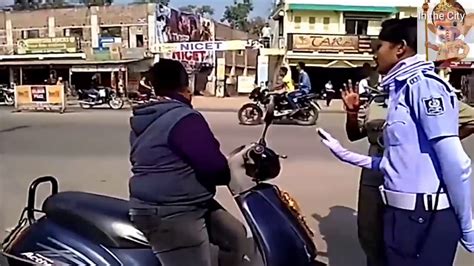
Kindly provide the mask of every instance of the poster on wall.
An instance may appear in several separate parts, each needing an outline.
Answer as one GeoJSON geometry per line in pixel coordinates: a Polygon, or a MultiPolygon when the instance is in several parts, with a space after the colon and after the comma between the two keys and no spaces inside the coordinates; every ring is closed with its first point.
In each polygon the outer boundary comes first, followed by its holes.
{"type": "MultiPolygon", "coordinates": [[[[157,43],[172,43],[195,42],[206,42],[214,40],[214,25],[212,21],[195,14],[184,12],[164,6],[158,5],[156,10],[157,30],[157,43]]],[[[178,51],[164,56],[181,61],[190,72],[198,71],[203,68],[214,66],[214,59],[215,55],[213,52],[205,51],[178,51]]]]}
{"type": "Polygon", "coordinates": [[[418,9],[418,41],[417,46],[419,53],[424,55],[427,60],[442,62],[447,66],[453,63],[474,62],[474,1],[470,0],[436,0],[429,3],[425,14],[422,5],[418,9]]]}

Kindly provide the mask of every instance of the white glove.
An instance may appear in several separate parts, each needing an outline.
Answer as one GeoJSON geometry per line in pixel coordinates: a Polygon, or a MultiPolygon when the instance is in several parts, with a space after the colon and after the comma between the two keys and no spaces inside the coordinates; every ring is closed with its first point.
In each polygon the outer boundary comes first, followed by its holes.
{"type": "Polygon", "coordinates": [[[334,155],[340,160],[347,163],[357,166],[369,169],[379,169],[379,166],[381,159],[380,157],[372,157],[364,155],[349,151],[340,144],[338,140],[334,138],[327,132],[320,128],[316,129],[322,136],[322,143],[329,148],[334,155]]]}

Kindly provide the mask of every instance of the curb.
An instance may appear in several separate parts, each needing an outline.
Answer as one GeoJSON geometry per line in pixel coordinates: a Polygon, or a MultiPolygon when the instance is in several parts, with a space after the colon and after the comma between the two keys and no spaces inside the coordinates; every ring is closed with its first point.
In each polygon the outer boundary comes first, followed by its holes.
{"type": "MultiPolygon", "coordinates": [[[[201,107],[195,107],[196,110],[204,112],[233,112],[237,113],[239,109],[239,108],[232,107],[224,108],[201,107]]],[[[74,110],[78,109],[86,111],[99,110],[113,110],[109,108],[104,106],[105,107],[87,109],[83,109],[77,104],[71,104],[66,107],[66,111],[68,108],[69,110],[73,109],[74,110]]],[[[339,110],[323,109],[319,111],[321,112],[319,113],[345,113],[345,111],[343,110],[339,110]]],[[[123,108],[115,111],[120,111],[131,110],[131,106],[126,104],[125,104],[123,108]]]]}

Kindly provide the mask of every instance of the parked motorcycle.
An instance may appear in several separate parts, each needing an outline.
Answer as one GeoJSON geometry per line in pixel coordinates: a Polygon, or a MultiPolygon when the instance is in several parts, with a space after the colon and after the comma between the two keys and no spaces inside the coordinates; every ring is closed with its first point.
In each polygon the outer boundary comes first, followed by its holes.
{"type": "Polygon", "coordinates": [[[108,104],[111,109],[117,110],[123,108],[124,104],[124,100],[118,96],[116,92],[112,88],[99,86],[94,92],[91,90],[78,89],[79,103],[82,109],[89,109],[95,106],[104,104],[108,104]]]}
{"type": "Polygon", "coordinates": [[[317,94],[306,94],[302,93],[300,97],[296,97],[296,106],[298,106],[296,110],[292,107],[288,101],[286,93],[282,94],[269,92],[268,89],[261,87],[257,87],[250,93],[249,98],[254,102],[245,104],[238,110],[238,118],[241,124],[246,125],[257,125],[262,123],[263,113],[269,101],[269,97],[275,97],[275,101],[274,120],[293,120],[300,125],[314,125],[319,117],[319,111],[321,108],[317,102],[317,94]]]}
{"type": "MultiPolygon", "coordinates": [[[[58,182],[54,177],[46,176],[34,180],[29,187],[27,203],[19,222],[3,242],[3,252],[11,265],[18,265],[23,262],[45,265],[59,265],[63,263],[70,265],[160,265],[142,233],[133,226],[128,218],[129,202],[124,200],[85,192],[58,192],[58,182]],[[35,210],[36,191],[39,185],[50,182],[52,194],[44,202],[41,210],[35,210]],[[40,218],[34,218],[37,212],[45,214],[40,218]]],[[[316,258],[317,250],[312,238],[313,234],[302,215],[297,203],[288,193],[281,190],[276,185],[266,182],[277,177],[281,171],[280,158],[287,158],[278,154],[267,145],[265,137],[273,118],[273,103],[268,102],[263,133],[258,142],[241,146],[231,152],[228,159],[232,174],[230,183],[228,187],[251,230],[265,266],[304,266],[317,265],[316,258]]]]}
{"type": "Polygon", "coordinates": [[[13,106],[15,103],[14,89],[9,87],[5,85],[0,85],[0,102],[2,102],[9,106],[13,106]]]}

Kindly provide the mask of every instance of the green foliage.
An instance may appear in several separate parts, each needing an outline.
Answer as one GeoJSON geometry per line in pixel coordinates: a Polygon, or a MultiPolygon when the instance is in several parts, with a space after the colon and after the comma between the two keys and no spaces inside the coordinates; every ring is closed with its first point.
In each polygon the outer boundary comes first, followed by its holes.
{"type": "Polygon", "coordinates": [[[193,5],[189,5],[178,8],[181,11],[191,13],[203,16],[210,16],[214,15],[214,8],[208,5],[199,6],[193,5]]]}
{"type": "Polygon", "coordinates": [[[135,0],[136,3],[152,3],[161,4],[165,6],[168,6],[170,2],[170,0],[135,0]]]}
{"type": "Polygon", "coordinates": [[[98,6],[109,5],[113,3],[113,0],[81,0],[81,3],[87,6],[96,5],[98,6]]]}
{"type": "Polygon", "coordinates": [[[250,23],[248,19],[249,14],[253,9],[253,5],[251,0],[241,0],[241,2],[234,0],[234,4],[230,6],[225,6],[225,11],[221,20],[221,22],[228,22],[232,28],[239,29],[239,30],[248,31],[250,27],[250,23]]]}
{"type": "Polygon", "coordinates": [[[259,16],[252,18],[249,23],[249,27],[248,29],[249,33],[256,35],[260,35],[262,29],[265,25],[267,21],[263,18],[259,16]]]}

